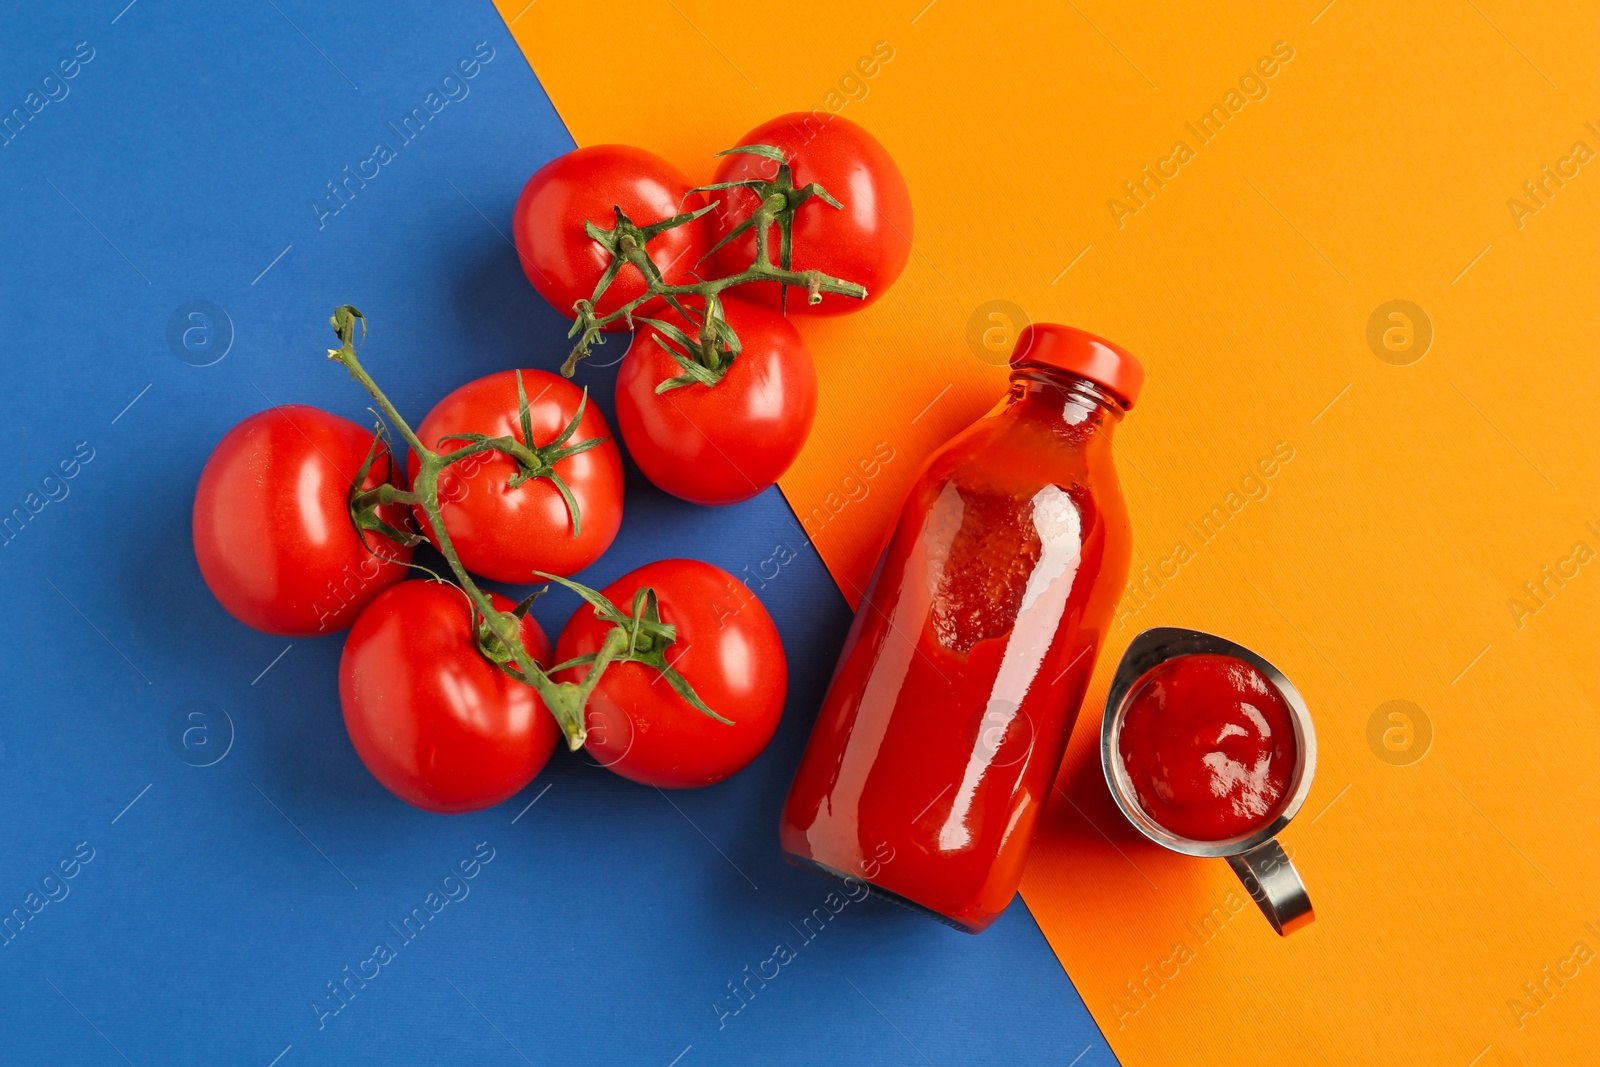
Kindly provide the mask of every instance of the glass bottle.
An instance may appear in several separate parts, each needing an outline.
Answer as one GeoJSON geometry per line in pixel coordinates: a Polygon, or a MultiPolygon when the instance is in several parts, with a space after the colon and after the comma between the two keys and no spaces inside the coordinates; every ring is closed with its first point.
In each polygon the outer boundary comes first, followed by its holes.
{"type": "Polygon", "coordinates": [[[1114,465],[1112,431],[1137,398],[1144,372],[1136,359],[1112,343],[1070,327],[1038,323],[1021,331],[1011,359],[1011,387],[998,406],[931,456],[914,482],[856,616],[782,813],[780,839],[786,858],[798,865],[867,882],[876,894],[970,933],[981,932],[1008,906],[1020,882],[1036,820],[1043,809],[1128,571],[1131,533],[1114,465]]]}

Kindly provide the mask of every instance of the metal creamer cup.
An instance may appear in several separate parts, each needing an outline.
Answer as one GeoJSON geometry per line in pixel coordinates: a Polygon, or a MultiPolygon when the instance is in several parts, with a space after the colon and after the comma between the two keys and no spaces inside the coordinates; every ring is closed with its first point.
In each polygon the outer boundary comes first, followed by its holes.
{"type": "Polygon", "coordinates": [[[1312,785],[1316,761],[1316,737],[1310,713],[1300,692],[1280,670],[1250,649],[1221,637],[1198,630],[1164,627],[1144,631],[1136,636],[1120,660],[1109,690],[1101,730],[1101,761],[1107,784],[1120,811],[1145,837],[1173,851],[1201,858],[1225,857],[1279,935],[1288,935],[1315,919],[1306,889],[1276,837],[1303,805],[1312,785]],[[1289,708],[1295,734],[1296,762],[1289,780],[1286,798],[1270,821],[1247,834],[1219,840],[1200,840],[1177,835],[1150,817],[1141,806],[1122,759],[1119,736],[1127,712],[1147,676],[1160,665],[1193,654],[1217,654],[1243,661],[1258,670],[1278,691],[1289,708]]]}

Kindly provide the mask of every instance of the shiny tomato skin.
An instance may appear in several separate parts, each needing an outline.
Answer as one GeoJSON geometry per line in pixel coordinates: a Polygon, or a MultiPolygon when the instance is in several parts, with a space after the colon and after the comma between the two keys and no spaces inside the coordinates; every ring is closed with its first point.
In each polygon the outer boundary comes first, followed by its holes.
{"type": "MultiPolygon", "coordinates": [[[[455,813],[479,810],[501,803],[525,787],[546,764],[560,735],[560,728],[532,688],[507,676],[479,652],[471,628],[470,602],[456,586],[429,580],[413,580],[393,587],[368,605],[347,637],[340,664],[339,688],[346,728],[359,757],[381,784],[406,802],[430,812],[455,813]]],[[[522,623],[523,644],[541,665],[550,665],[550,644],[535,620],[525,616],[522,623]]],[[[507,598],[489,594],[496,607],[508,611],[514,606],[507,598]]]]}
{"type": "MultiPolygon", "coordinates": [[[[609,230],[615,225],[614,205],[641,227],[705,205],[686,177],[665,159],[635,147],[608,144],[582,147],[550,161],[529,179],[514,209],[513,236],[524,271],[536,289],[563,315],[572,318],[574,302],[589,298],[612,257],[585,232],[585,221],[609,230]]],[[[710,247],[708,223],[702,219],[666,231],[648,242],[647,251],[667,282],[682,282],[710,247]]],[[[627,264],[612,282],[595,309],[602,316],[645,293],[645,280],[637,268],[627,264]]],[[[625,320],[607,327],[613,333],[627,330],[625,320]]],[[[658,300],[642,305],[646,313],[658,300]]]]}
{"type": "MultiPolygon", "coordinates": [[[[374,433],[348,420],[306,405],[283,405],[246,417],[223,437],[202,469],[191,517],[195,552],[205,583],[227,611],[249,627],[285,637],[311,637],[346,629],[373,598],[406,576],[412,551],[376,534],[367,534],[368,551],[349,517],[347,494],[372,444],[374,433]]],[[[380,483],[390,464],[380,457],[363,483],[367,489],[380,483]]],[[[383,510],[389,523],[402,529],[407,518],[403,508],[383,510]]]]}
{"type": "MultiPolygon", "coordinates": [[[[677,639],[667,651],[667,660],[686,678],[706,705],[735,724],[730,726],[702,714],[685,701],[650,667],[631,662],[611,663],[589,698],[586,709],[587,750],[600,764],[633,781],[662,788],[691,788],[719,782],[747,766],[769,743],[782,715],[787,683],[786,662],[777,629],[762,603],[736,578],[711,564],[689,559],[667,559],[644,565],[605,587],[604,594],[625,611],[630,610],[635,590],[644,585],[656,590],[662,620],[678,628],[677,639]]],[[[557,662],[598,651],[609,629],[583,604],[567,624],[557,643],[557,662]]],[[[581,666],[560,673],[562,680],[581,681],[589,669],[581,666]]]]}
{"type": "MultiPolygon", "coordinates": [[[[851,313],[878,300],[901,274],[910,256],[914,228],[910,195],[903,176],[884,146],[859,124],[835,115],[823,120],[804,112],[784,115],[757,126],[737,142],[740,146],[764,144],[780,148],[790,163],[796,189],[815,181],[843,205],[842,211],[813,196],[797,210],[794,222],[792,269],[813,269],[866,286],[865,300],[825,293],[819,305],[809,305],[804,291],[789,290],[786,309],[795,313],[831,315],[851,313]]],[[[755,194],[745,188],[717,192],[722,204],[712,212],[718,239],[757,207],[755,194]]],[[[769,159],[743,153],[724,156],[713,182],[775,177],[777,164],[769,159]]],[[[756,254],[753,229],[721,248],[712,259],[719,277],[748,269],[756,254]]],[[[781,287],[764,282],[739,287],[739,296],[778,308],[781,287]]],[[[775,226],[770,237],[773,262],[778,263],[778,232],[775,226]]]]}
{"type": "MultiPolygon", "coordinates": [[[[630,454],[649,480],[668,493],[701,505],[726,505],[749,499],[775,483],[799,455],[809,435],[816,413],[818,386],[813,360],[797,330],[780,312],[727,297],[724,316],[739,336],[742,349],[719,383],[710,387],[697,383],[655,394],[658,383],[681,374],[683,370],[657,342],[655,328],[644,326],[619,368],[616,398],[618,423],[630,454]]],[[[674,311],[663,317],[694,337],[696,332],[674,311]]]]}
{"type": "MultiPolygon", "coordinates": [[[[620,526],[623,503],[623,471],[614,434],[596,405],[591,401],[569,445],[595,437],[608,439],[600,446],[557,462],[555,470],[567,481],[581,516],[580,533],[574,537],[569,509],[551,479],[542,477],[508,488],[519,467],[511,458],[497,452],[484,453],[453,464],[440,474],[438,491],[445,527],[466,570],[493,580],[525,584],[536,581],[535,569],[568,576],[593,563],[612,543],[620,526]]],[[[450,451],[464,443],[448,439],[448,434],[464,432],[523,438],[519,421],[516,371],[504,371],[465,384],[440,401],[417,428],[418,438],[434,451],[450,451]]],[[[526,369],[520,372],[529,405],[535,447],[548,444],[563,431],[582,401],[582,389],[556,374],[526,369]]],[[[421,528],[433,539],[432,527],[418,509],[421,528]]],[[[413,455],[410,472],[414,479],[418,468],[413,455]]]]}

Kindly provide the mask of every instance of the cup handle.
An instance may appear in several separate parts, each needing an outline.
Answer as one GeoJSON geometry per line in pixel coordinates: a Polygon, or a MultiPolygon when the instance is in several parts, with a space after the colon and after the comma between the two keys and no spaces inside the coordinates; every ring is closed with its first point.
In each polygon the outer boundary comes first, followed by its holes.
{"type": "Polygon", "coordinates": [[[1282,848],[1275,839],[1270,839],[1244,852],[1226,857],[1229,863],[1276,932],[1285,937],[1313,921],[1315,916],[1305,886],[1282,848]]]}

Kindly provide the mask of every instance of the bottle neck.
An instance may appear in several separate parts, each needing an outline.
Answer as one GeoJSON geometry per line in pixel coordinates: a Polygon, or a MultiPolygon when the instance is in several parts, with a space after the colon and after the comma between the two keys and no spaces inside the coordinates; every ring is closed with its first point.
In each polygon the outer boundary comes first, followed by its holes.
{"type": "Polygon", "coordinates": [[[1012,402],[1022,401],[1053,410],[1065,424],[1076,427],[1092,424],[1094,428],[1110,431],[1128,410],[1120,400],[1102,387],[1086,378],[1053,368],[1037,366],[1024,366],[1013,369],[1010,377],[1012,402]]]}

